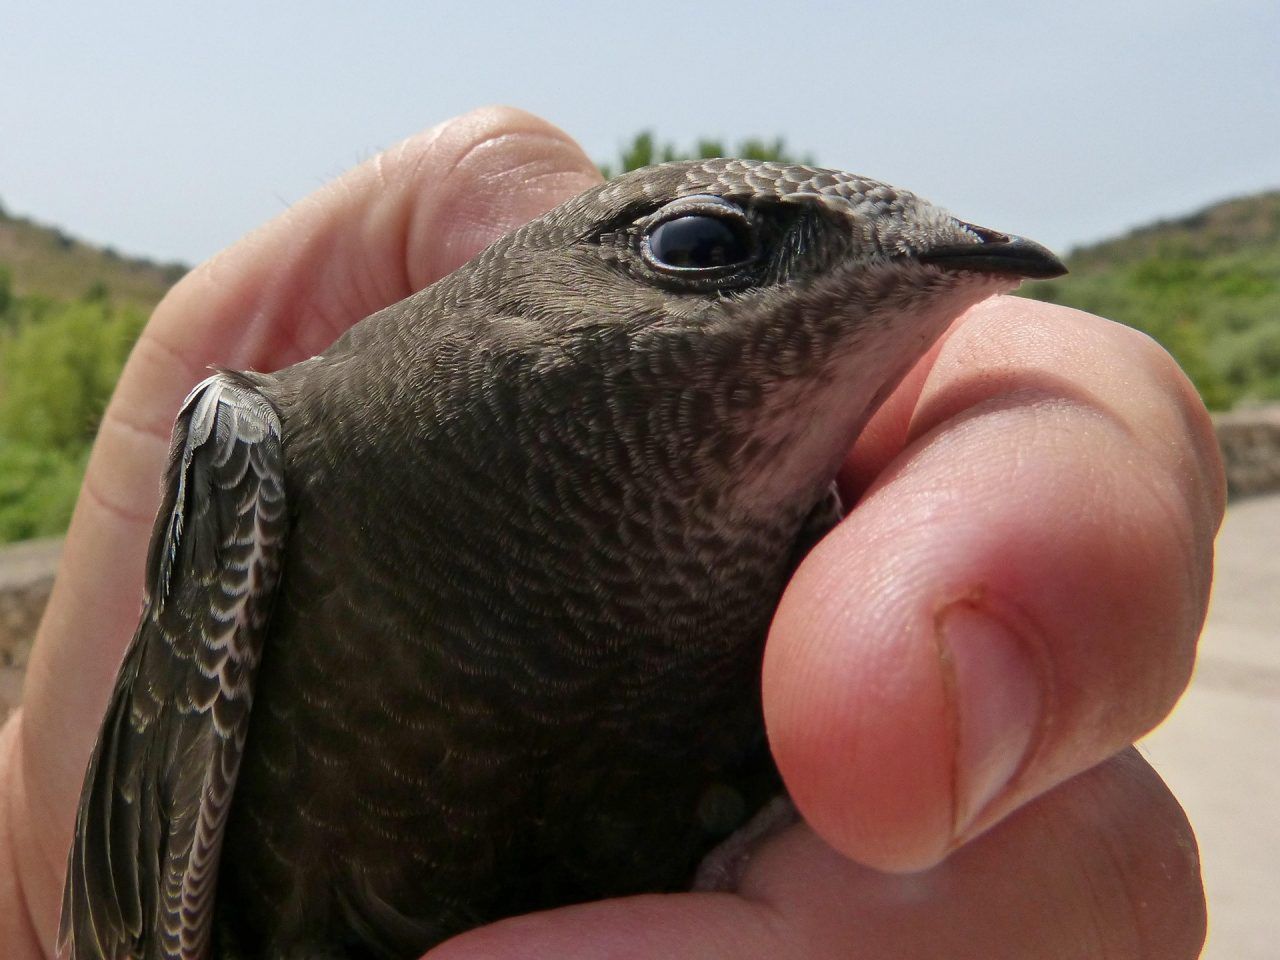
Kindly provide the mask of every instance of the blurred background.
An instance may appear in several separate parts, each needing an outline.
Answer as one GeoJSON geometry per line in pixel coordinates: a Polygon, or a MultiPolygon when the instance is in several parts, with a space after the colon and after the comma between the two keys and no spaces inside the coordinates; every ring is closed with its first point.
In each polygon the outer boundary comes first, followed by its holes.
{"type": "Polygon", "coordinates": [[[0,99],[0,541],[18,544],[0,552],[0,715],[17,700],[22,666],[101,410],[148,311],[186,270],[362,159],[429,125],[483,103],[506,102],[541,114],[569,131],[610,172],[673,156],[731,154],[790,157],[879,177],[921,193],[964,218],[1029,236],[1067,253],[1072,275],[1023,292],[1087,309],[1149,332],[1177,357],[1214,411],[1232,475],[1233,502],[1219,547],[1219,578],[1196,681],[1173,717],[1145,746],[1184,803],[1200,836],[1212,923],[1207,958],[1274,958],[1280,929],[1273,905],[1280,876],[1280,576],[1280,206],[1280,6],[1273,1],[1034,4],[712,3],[436,5],[390,1],[378,4],[230,2],[196,9],[145,1],[124,5],[6,4],[0,60],[10,93],[0,99]]]}

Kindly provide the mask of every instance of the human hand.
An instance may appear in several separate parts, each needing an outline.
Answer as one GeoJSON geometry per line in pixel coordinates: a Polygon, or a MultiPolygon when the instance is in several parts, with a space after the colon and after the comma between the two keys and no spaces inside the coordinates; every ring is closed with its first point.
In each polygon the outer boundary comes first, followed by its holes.
{"type": "MultiPolygon", "coordinates": [[[[432,957],[760,957],[1069,956],[1195,957],[1204,927],[1195,844],[1178,806],[1135,754],[1114,754],[1160,719],[1186,683],[1207,595],[1213,533],[1220,517],[1222,488],[1215,447],[1200,404],[1170,359],[1133,332],[1072,311],[1006,298],[972,310],[888,402],[849,458],[847,487],[868,494],[802,566],[782,603],[766,653],[765,700],[771,738],[789,789],[809,821],[766,843],[753,858],[739,893],[641,897],[584,905],[501,922],[443,944],[432,957]],[[987,827],[935,869],[912,875],[881,874],[845,857],[889,869],[925,867],[987,827]],[[1020,639],[1004,646],[976,611],[1009,625],[1020,639]]],[[[371,160],[193,272],[158,307],[123,375],[101,429],[27,676],[23,707],[0,738],[0,938],[18,958],[51,955],[67,849],[83,772],[123,649],[136,625],[142,570],[176,406],[209,365],[272,370],[319,352],[352,323],[444,275],[500,234],[599,179],[588,159],[560,132],[518,111],[488,110],[442,125],[371,160]]]]}

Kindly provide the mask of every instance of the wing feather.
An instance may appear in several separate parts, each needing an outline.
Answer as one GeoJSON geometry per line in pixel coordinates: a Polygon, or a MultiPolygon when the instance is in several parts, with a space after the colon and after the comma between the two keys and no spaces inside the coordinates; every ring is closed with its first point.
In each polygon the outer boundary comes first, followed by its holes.
{"type": "Polygon", "coordinates": [[[280,423],[274,408],[244,377],[221,372],[198,385],[185,402],[175,426],[163,501],[152,538],[141,621],[123,663],[86,776],[68,868],[59,938],[60,955],[77,960],[200,960],[208,951],[221,841],[246,736],[256,671],[278,579],[287,525],[280,423]]]}

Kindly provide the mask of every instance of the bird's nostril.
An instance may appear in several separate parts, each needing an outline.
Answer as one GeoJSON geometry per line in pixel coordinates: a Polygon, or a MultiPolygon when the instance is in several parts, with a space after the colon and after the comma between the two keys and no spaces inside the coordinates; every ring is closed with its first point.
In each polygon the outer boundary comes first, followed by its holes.
{"type": "Polygon", "coordinates": [[[994,230],[969,223],[960,221],[960,225],[966,230],[976,236],[984,243],[1006,243],[1010,242],[1010,236],[994,230]]]}

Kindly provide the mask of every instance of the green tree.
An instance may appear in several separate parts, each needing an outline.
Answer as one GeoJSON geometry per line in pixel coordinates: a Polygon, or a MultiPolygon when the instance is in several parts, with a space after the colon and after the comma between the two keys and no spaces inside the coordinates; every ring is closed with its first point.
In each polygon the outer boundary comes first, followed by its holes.
{"type": "Polygon", "coordinates": [[[88,447],[68,453],[0,437],[0,543],[59,534],[66,529],[79,490],[87,459],[88,447]]]}
{"type": "Polygon", "coordinates": [[[82,300],[93,303],[109,303],[111,298],[109,285],[104,281],[100,279],[96,279],[90,283],[81,297],[82,300]]]}
{"type": "Polygon", "coordinates": [[[0,265],[0,334],[14,322],[13,316],[15,311],[15,299],[12,289],[12,274],[8,267],[0,265]]]}
{"type": "Polygon", "coordinates": [[[0,437],[66,453],[87,445],[95,433],[100,416],[129,351],[146,318],[139,310],[116,310],[102,300],[69,302],[49,308],[37,318],[23,318],[12,332],[5,335],[0,357],[0,437]]]}
{"type": "Polygon", "coordinates": [[[9,297],[0,326],[0,542],[59,533],[65,529],[79,489],[91,442],[124,362],[145,321],[145,314],[135,309],[115,309],[104,299],[61,302],[42,297],[9,297]]]}
{"type": "Polygon", "coordinates": [[[651,130],[638,133],[621,148],[616,162],[600,164],[600,169],[606,178],[656,163],[685,159],[701,159],[730,156],[756,160],[769,160],[783,162],[814,163],[811,156],[794,154],[789,151],[782,136],[767,141],[756,136],[739,140],[736,147],[727,146],[727,141],[710,138],[699,139],[691,149],[683,149],[670,142],[659,143],[651,130]]]}

